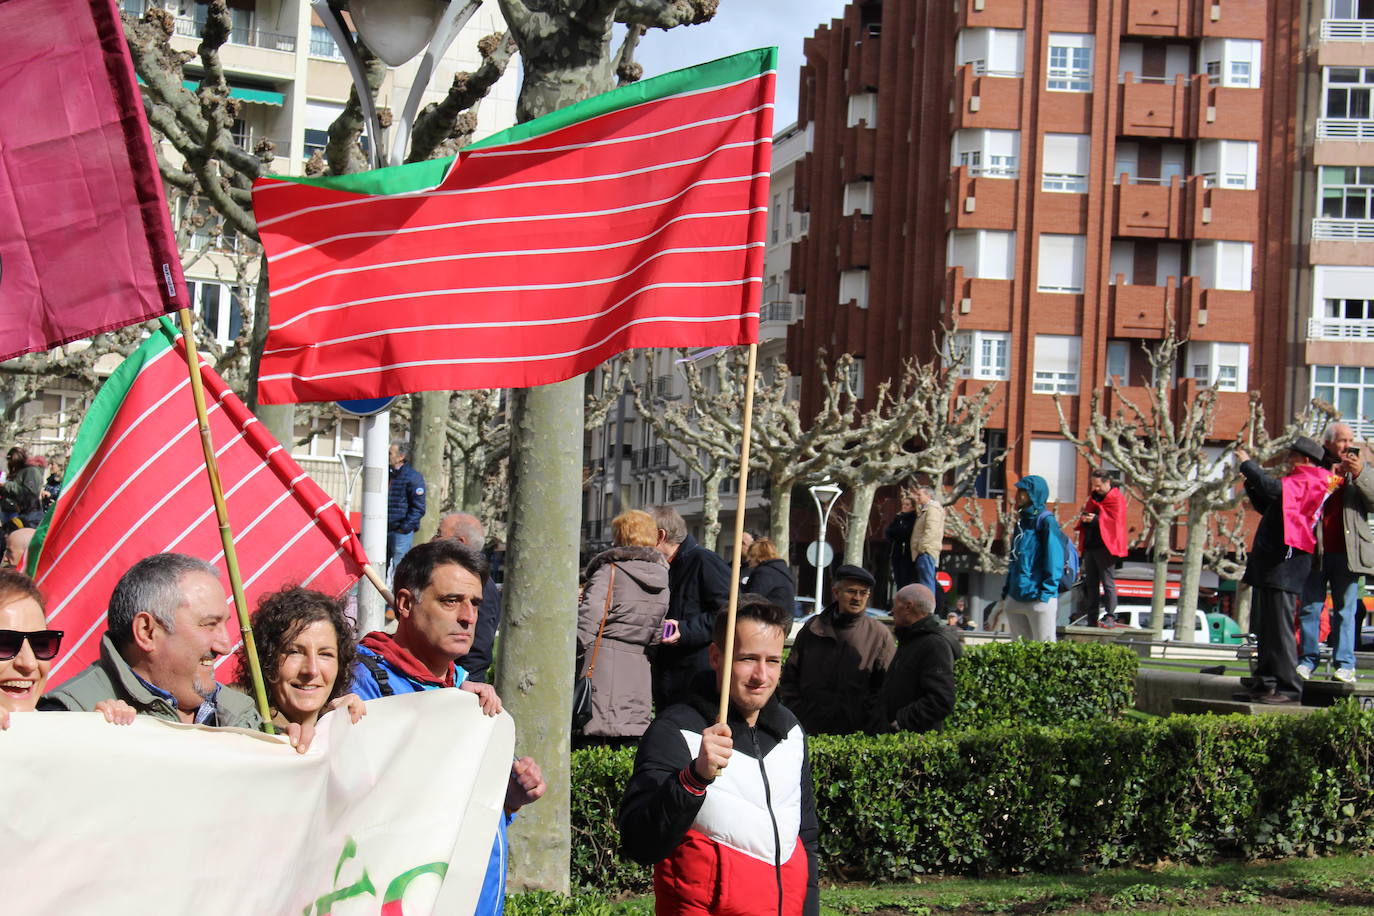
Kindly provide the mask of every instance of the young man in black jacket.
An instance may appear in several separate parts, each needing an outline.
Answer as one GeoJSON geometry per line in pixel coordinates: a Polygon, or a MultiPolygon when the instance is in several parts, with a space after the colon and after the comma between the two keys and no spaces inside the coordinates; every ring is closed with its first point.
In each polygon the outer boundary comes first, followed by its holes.
{"type": "MultiPolygon", "coordinates": [[[[656,913],[725,916],[816,916],[819,912],[816,857],[818,829],[804,733],[793,715],[775,697],[789,612],[765,601],[750,601],[739,605],[732,664],[728,665],[729,722],[714,725],[720,704],[716,677],[704,673],[688,701],[663,710],[643,735],[618,816],[623,855],[654,868],[656,913]]],[[[723,668],[726,614],[722,611],[715,620],[709,658],[716,676],[723,668]]]]}

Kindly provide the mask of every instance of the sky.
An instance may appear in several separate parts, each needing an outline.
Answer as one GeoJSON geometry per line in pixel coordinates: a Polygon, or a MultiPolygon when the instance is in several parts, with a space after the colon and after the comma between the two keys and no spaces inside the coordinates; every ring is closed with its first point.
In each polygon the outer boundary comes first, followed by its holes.
{"type": "Polygon", "coordinates": [[[720,6],[713,20],[703,25],[649,31],[639,44],[636,59],[644,68],[645,78],[747,50],[772,45],[779,47],[779,60],[774,129],[778,130],[796,121],[799,68],[803,62],[803,42],[819,25],[841,16],[847,0],[720,0],[720,6]]]}

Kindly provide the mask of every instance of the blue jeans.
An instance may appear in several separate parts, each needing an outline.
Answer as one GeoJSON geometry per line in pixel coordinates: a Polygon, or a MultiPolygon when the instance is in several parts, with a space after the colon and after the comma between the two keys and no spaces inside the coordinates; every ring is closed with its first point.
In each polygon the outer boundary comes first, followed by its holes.
{"type": "Polygon", "coordinates": [[[406,533],[390,531],[387,534],[387,577],[389,581],[394,571],[395,566],[411,548],[414,536],[413,532],[406,533]]]}
{"type": "Polygon", "coordinates": [[[1359,588],[1358,576],[1348,570],[1346,554],[1327,554],[1323,556],[1319,564],[1315,564],[1305,583],[1301,597],[1300,623],[1299,662],[1316,669],[1320,650],[1320,618],[1329,585],[1333,605],[1330,617],[1334,659],[1337,668],[1355,669],[1356,630],[1355,625],[1359,588]]]}
{"type": "Polygon", "coordinates": [[[928,554],[922,553],[915,559],[915,574],[914,583],[924,585],[930,589],[933,595],[939,595],[936,577],[936,567],[934,559],[928,554]]]}

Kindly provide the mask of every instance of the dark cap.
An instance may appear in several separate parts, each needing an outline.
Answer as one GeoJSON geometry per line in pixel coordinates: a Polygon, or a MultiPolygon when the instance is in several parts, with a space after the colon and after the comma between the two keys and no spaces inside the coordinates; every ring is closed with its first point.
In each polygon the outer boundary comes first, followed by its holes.
{"type": "Polygon", "coordinates": [[[838,567],[833,574],[833,581],[837,583],[843,580],[850,580],[865,583],[871,590],[876,584],[876,579],[870,572],[856,565],[845,564],[838,567]]]}
{"type": "Polygon", "coordinates": [[[1312,439],[1305,436],[1299,436],[1293,440],[1289,447],[1290,451],[1304,455],[1316,463],[1320,464],[1327,458],[1324,448],[1312,439]]]}

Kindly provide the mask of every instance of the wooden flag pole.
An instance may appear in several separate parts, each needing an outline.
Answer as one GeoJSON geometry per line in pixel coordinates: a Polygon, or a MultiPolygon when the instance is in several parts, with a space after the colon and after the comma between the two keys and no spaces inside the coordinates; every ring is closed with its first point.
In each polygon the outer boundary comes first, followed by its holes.
{"type": "Polygon", "coordinates": [[[211,436],[191,313],[186,307],[178,311],[200,433],[205,465],[210,484],[235,606],[246,651],[257,705],[265,730],[269,734],[277,733],[272,723],[265,685],[253,635],[225,501],[211,436]]]}
{"type": "Polygon", "coordinates": [[[395,606],[395,601],[393,595],[380,575],[370,563],[363,565],[363,571],[366,577],[369,581],[377,590],[387,604],[393,607],[395,606]]]}
{"type": "Polygon", "coordinates": [[[732,668],[742,551],[751,440],[753,403],[757,350],[757,343],[749,345],[743,410],[740,465],[729,593],[728,614],[722,658],[718,723],[726,723],[729,703],[729,687],[732,668]]]}

